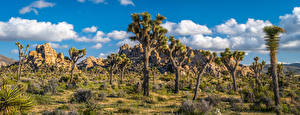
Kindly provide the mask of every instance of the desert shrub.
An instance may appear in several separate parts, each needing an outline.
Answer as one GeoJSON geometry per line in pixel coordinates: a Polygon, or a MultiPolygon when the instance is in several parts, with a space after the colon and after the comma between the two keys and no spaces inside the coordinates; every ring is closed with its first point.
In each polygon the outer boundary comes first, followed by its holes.
{"type": "Polygon", "coordinates": [[[59,82],[65,82],[65,83],[69,81],[70,79],[70,77],[68,76],[62,76],[61,78],[60,76],[59,82]]]}
{"type": "Polygon", "coordinates": [[[43,91],[42,86],[37,83],[33,82],[29,82],[27,88],[26,92],[28,93],[37,94],[44,95],[44,89],[43,91]]]}
{"type": "Polygon", "coordinates": [[[75,80],[73,80],[73,81],[67,84],[66,87],[68,89],[74,89],[78,88],[77,84],[75,80]]]}
{"type": "Polygon", "coordinates": [[[218,96],[213,94],[214,95],[210,95],[204,99],[207,103],[208,101],[210,105],[214,106],[218,105],[221,101],[221,100],[218,96]]]}
{"type": "Polygon", "coordinates": [[[69,106],[65,105],[61,105],[63,106],[60,106],[56,109],[63,110],[69,110],[70,109],[69,106]]]}
{"type": "Polygon", "coordinates": [[[102,92],[98,94],[98,99],[101,100],[105,100],[107,96],[105,92],[102,92]]]}
{"type": "Polygon", "coordinates": [[[77,90],[73,95],[74,102],[75,101],[80,103],[83,102],[90,102],[90,101],[92,98],[93,94],[91,90],[81,89],[77,90]]]}
{"type": "Polygon", "coordinates": [[[52,79],[50,80],[49,80],[47,85],[44,87],[44,91],[45,93],[50,92],[52,93],[50,94],[55,94],[56,92],[56,88],[57,90],[58,85],[56,81],[57,80],[52,79]]]}
{"type": "Polygon", "coordinates": [[[157,96],[157,100],[160,101],[167,101],[167,98],[162,96],[157,96]]]}
{"type": "Polygon", "coordinates": [[[99,89],[102,90],[107,90],[108,86],[106,82],[104,82],[104,83],[100,85],[99,89]]]}
{"type": "Polygon", "coordinates": [[[118,113],[123,113],[132,114],[138,112],[134,109],[129,107],[123,107],[118,109],[118,113]]]}
{"type": "Polygon", "coordinates": [[[156,104],[157,103],[157,99],[154,97],[151,96],[149,97],[144,98],[143,102],[150,104],[156,104]]]}
{"type": "Polygon", "coordinates": [[[34,95],[34,100],[35,100],[37,104],[42,105],[47,105],[52,104],[53,100],[50,96],[36,95],[34,95]]]}
{"type": "Polygon", "coordinates": [[[117,94],[117,97],[125,97],[126,96],[126,92],[122,90],[119,90],[117,94]]]}
{"type": "Polygon", "coordinates": [[[155,92],[161,89],[160,85],[156,84],[152,86],[152,91],[155,92]]]}
{"type": "Polygon", "coordinates": [[[204,100],[202,100],[199,102],[198,103],[190,101],[191,100],[185,100],[187,101],[183,101],[181,106],[179,110],[179,113],[185,113],[183,114],[193,115],[204,114],[208,112],[212,109],[212,106],[209,104],[210,103],[204,100]]]}
{"type": "Polygon", "coordinates": [[[57,110],[49,111],[47,110],[42,113],[42,115],[79,115],[78,112],[74,111],[66,112],[64,110],[60,110],[56,109],[57,110]]]}

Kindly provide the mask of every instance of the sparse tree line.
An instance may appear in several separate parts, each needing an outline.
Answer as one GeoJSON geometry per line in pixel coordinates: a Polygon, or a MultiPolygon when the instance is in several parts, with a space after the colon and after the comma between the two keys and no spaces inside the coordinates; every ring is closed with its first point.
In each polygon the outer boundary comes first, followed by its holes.
{"type": "MultiPolygon", "coordinates": [[[[143,61],[142,65],[143,71],[142,80],[143,96],[150,96],[150,89],[149,85],[151,72],[153,77],[153,85],[155,80],[155,74],[158,68],[150,67],[150,57],[152,53],[158,51],[164,54],[169,61],[174,69],[175,75],[174,92],[175,94],[179,93],[180,88],[179,88],[182,71],[185,71],[184,66],[188,65],[194,57],[194,52],[184,45],[177,39],[173,36],[167,36],[167,30],[161,26],[162,23],[166,18],[158,13],[154,20],[149,13],[146,12],[142,13],[134,13],[131,15],[132,19],[132,23],[129,24],[127,31],[135,35],[129,38],[134,41],[138,41],[142,45],[143,51],[143,61]]],[[[224,66],[228,71],[231,77],[232,83],[232,89],[234,92],[238,92],[237,79],[237,71],[240,66],[240,62],[244,60],[245,52],[236,50],[231,52],[229,48],[219,54],[209,51],[201,50],[201,54],[205,58],[201,59],[195,59],[196,70],[197,72],[195,86],[193,86],[193,92],[194,92],[192,100],[196,100],[199,93],[199,86],[207,68],[211,63],[215,63],[219,66],[224,66]]],[[[270,75],[272,78],[272,83],[275,103],[277,108],[276,109],[277,114],[280,114],[280,108],[279,81],[280,77],[283,73],[283,65],[277,63],[277,54],[280,37],[280,33],[285,32],[282,28],[275,26],[268,26],[264,28],[266,45],[267,45],[270,52],[270,63],[271,61],[270,75]]],[[[128,70],[132,67],[132,60],[124,54],[112,53],[104,60],[106,70],[94,68],[91,72],[98,74],[102,72],[99,71],[107,71],[109,74],[109,84],[112,85],[114,80],[114,74],[118,73],[120,76],[119,81],[120,85],[124,83],[124,79],[128,70]]],[[[76,67],[76,63],[86,55],[86,49],[78,49],[74,48],[69,49],[69,57],[66,59],[70,60],[72,65],[70,73],[70,78],[68,82],[68,87],[75,87],[76,83],[74,79],[74,71],[76,67]]],[[[251,66],[250,66],[254,73],[255,83],[255,87],[259,88],[262,84],[261,79],[264,76],[263,69],[267,63],[263,60],[259,63],[259,57],[255,57],[251,66]]],[[[22,71],[24,63],[29,46],[29,44],[23,52],[23,45],[17,42],[19,58],[17,73],[17,81],[20,81],[20,77],[22,76],[22,71]]],[[[19,89],[13,88],[12,90],[7,88],[4,83],[1,89],[1,95],[7,95],[2,93],[8,93],[15,92],[18,94],[11,95],[19,97],[19,89]]],[[[17,105],[3,104],[5,102],[1,102],[0,109],[4,114],[17,108],[11,107],[17,105]]],[[[20,100],[19,105],[25,108],[26,107],[31,105],[30,99],[25,100],[20,100]]],[[[56,71],[67,71],[61,68],[56,71]]]]}

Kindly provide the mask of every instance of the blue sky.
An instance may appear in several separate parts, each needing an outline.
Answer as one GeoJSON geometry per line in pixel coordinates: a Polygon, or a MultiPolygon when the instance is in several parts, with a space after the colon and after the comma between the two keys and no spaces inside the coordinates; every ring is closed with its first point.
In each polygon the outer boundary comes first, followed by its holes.
{"type": "MultiPolygon", "coordinates": [[[[73,46],[77,48],[87,48],[87,55],[98,57],[104,56],[112,52],[116,52],[122,43],[136,44],[127,39],[130,34],[126,33],[127,27],[131,20],[130,14],[147,11],[153,15],[159,13],[167,18],[163,25],[169,30],[169,35],[173,35],[188,46],[198,49],[208,49],[216,51],[221,51],[226,47],[233,49],[238,49],[247,51],[247,55],[243,63],[248,64],[252,62],[254,56],[260,56],[269,63],[269,58],[268,53],[264,51],[262,27],[273,24],[282,27],[288,31],[282,37],[281,47],[279,52],[278,61],[286,63],[291,63],[300,62],[300,0],[1,0],[0,5],[0,54],[16,59],[15,48],[16,50],[15,42],[19,41],[24,44],[28,44],[35,45],[49,42],[58,52],[62,52],[67,56],[67,49],[73,46]]],[[[35,48],[31,46],[31,51],[35,48]]]]}

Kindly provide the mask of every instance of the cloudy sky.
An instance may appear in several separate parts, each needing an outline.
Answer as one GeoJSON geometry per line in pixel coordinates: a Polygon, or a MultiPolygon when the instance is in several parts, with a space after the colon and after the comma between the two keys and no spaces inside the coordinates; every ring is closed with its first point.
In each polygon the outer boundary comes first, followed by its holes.
{"type": "Polygon", "coordinates": [[[137,44],[127,38],[132,34],[126,32],[128,24],[130,24],[131,20],[130,14],[147,11],[153,15],[159,13],[168,18],[162,25],[169,30],[169,35],[175,36],[188,46],[197,49],[204,49],[216,51],[222,51],[228,47],[235,50],[243,50],[247,52],[247,56],[242,63],[246,64],[250,64],[255,56],[258,56],[269,62],[269,57],[265,47],[264,35],[262,28],[269,25],[277,25],[285,29],[286,33],[282,34],[279,51],[278,61],[284,63],[300,63],[300,0],[0,0],[0,54],[17,59],[15,42],[19,41],[23,44],[31,44],[30,50],[33,50],[37,44],[50,43],[53,48],[67,56],[68,49],[72,47],[81,48],[87,48],[87,56],[103,57],[110,53],[118,51],[119,47],[125,43],[133,45],[137,44]]]}

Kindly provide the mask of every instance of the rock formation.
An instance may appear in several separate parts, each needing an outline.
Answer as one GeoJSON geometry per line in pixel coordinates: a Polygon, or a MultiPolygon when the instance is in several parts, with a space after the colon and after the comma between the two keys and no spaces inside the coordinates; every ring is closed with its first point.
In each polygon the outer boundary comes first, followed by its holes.
{"type": "MultiPolygon", "coordinates": [[[[125,54],[132,60],[134,66],[142,62],[143,58],[143,49],[141,44],[139,44],[133,47],[131,47],[127,44],[124,44],[124,45],[120,47],[119,52],[120,55],[124,53],[125,54]]],[[[150,66],[153,65],[159,66],[159,68],[158,68],[162,74],[163,73],[169,71],[169,72],[173,72],[171,64],[164,54],[160,53],[162,52],[156,51],[158,52],[153,52],[150,58],[150,66]]],[[[190,63],[186,63],[185,70],[186,71],[193,71],[193,69],[195,73],[196,67],[196,62],[198,62],[198,64],[203,64],[203,60],[204,58],[202,54],[201,55],[201,50],[196,50],[189,47],[188,46],[188,50],[193,50],[194,54],[195,54],[193,58],[191,58],[191,62],[190,63]]],[[[225,73],[223,72],[228,70],[223,66],[220,66],[213,62],[209,64],[206,70],[206,73],[211,74],[215,76],[219,76],[219,74],[225,73]]],[[[244,76],[250,73],[252,73],[251,69],[247,66],[240,65],[240,67],[238,70],[238,72],[244,76]]]]}
{"type": "Polygon", "coordinates": [[[45,65],[49,67],[60,68],[60,67],[70,69],[71,65],[71,62],[69,60],[65,60],[63,54],[61,53],[57,54],[55,50],[51,47],[49,43],[46,43],[42,45],[37,45],[35,51],[30,51],[27,59],[26,64],[31,64],[29,65],[35,69],[37,69],[43,65],[45,65]]]}
{"type": "Polygon", "coordinates": [[[84,69],[89,70],[93,68],[93,67],[100,66],[104,66],[103,59],[104,58],[96,58],[92,56],[91,56],[89,57],[88,57],[80,62],[78,65],[79,69],[84,69]]]}

